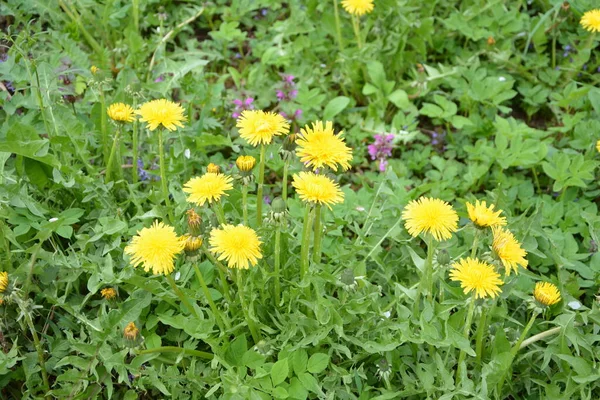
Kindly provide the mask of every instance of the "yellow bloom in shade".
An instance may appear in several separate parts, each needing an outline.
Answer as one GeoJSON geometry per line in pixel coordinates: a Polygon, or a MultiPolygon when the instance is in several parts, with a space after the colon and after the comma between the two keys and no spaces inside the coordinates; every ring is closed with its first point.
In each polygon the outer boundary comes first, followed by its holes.
{"type": "Polygon", "coordinates": [[[90,70],[92,74],[92,75],[96,75],[98,73],[99,69],[99,68],[94,65],[92,65],[90,69],[90,70]]]}
{"type": "Polygon", "coordinates": [[[457,214],[451,205],[442,200],[426,197],[422,197],[408,203],[402,214],[402,218],[406,221],[405,226],[411,236],[416,237],[423,232],[430,234],[438,241],[450,239],[452,235],[458,228],[457,224],[459,219],[457,214]]]}
{"type": "Polygon", "coordinates": [[[255,266],[262,257],[260,249],[261,242],[255,231],[248,227],[241,225],[236,226],[226,224],[219,228],[214,228],[211,232],[209,242],[211,247],[210,251],[218,255],[219,261],[226,260],[229,268],[247,269],[251,266],[255,266]]]}
{"type": "Polygon", "coordinates": [[[155,221],[151,227],[141,229],[125,249],[125,253],[131,256],[131,261],[134,267],[143,264],[144,269],[147,273],[151,268],[153,273],[166,275],[170,273],[174,270],[174,259],[184,248],[184,240],[176,235],[174,228],[161,222],[155,221]]]}
{"type": "Polygon", "coordinates": [[[139,334],[139,330],[137,327],[134,322],[129,322],[131,323],[128,323],[124,330],[123,334],[125,339],[131,340],[135,340],[137,339],[139,334]]]}
{"type": "Polygon", "coordinates": [[[304,164],[314,170],[327,166],[337,172],[337,163],[345,170],[349,169],[352,158],[352,151],[345,143],[342,137],[343,131],[335,135],[332,122],[327,121],[324,126],[322,121],[317,121],[312,124],[312,130],[308,125],[301,129],[301,137],[296,140],[297,149],[296,154],[304,164]]]}
{"type": "Polygon", "coordinates": [[[285,118],[279,114],[271,112],[266,112],[259,110],[244,110],[241,115],[237,120],[236,128],[239,127],[240,136],[247,141],[253,146],[257,146],[260,144],[270,144],[274,136],[285,134],[289,132],[289,125],[285,118]]]}
{"type": "Polygon", "coordinates": [[[107,109],[107,113],[110,118],[115,121],[120,122],[131,122],[135,120],[134,112],[133,108],[129,105],[122,103],[115,103],[110,105],[107,109]]]}
{"type": "Polygon", "coordinates": [[[176,130],[176,127],[183,127],[182,121],[185,121],[184,110],[180,105],[171,101],[164,99],[157,99],[144,103],[135,113],[143,117],[139,120],[147,123],[149,129],[152,131],[161,125],[170,131],[176,130]]]}
{"type": "Polygon", "coordinates": [[[460,282],[462,288],[465,295],[474,290],[476,298],[492,297],[496,297],[501,291],[500,287],[503,283],[499,274],[495,271],[494,267],[482,261],[468,257],[460,260],[452,265],[452,269],[450,275],[450,280],[460,282]]]}
{"type": "Polygon", "coordinates": [[[466,204],[467,209],[469,217],[476,226],[481,227],[502,226],[506,225],[506,218],[499,215],[503,212],[501,210],[497,211],[494,211],[495,206],[493,204],[487,207],[486,202],[477,200],[474,205],[468,202],[466,204]]]}
{"type": "Polygon", "coordinates": [[[8,287],[9,281],[8,277],[8,273],[5,271],[1,272],[0,273],[0,293],[4,293],[8,287]]]}
{"type": "Polygon", "coordinates": [[[245,156],[243,155],[238,157],[236,161],[236,165],[240,171],[244,172],[248,172],[252,170],[254,167],[256,163],[256,159],[252,156],[245,156]]]}
{"type": "Polygon", "coordinates": [[[113,288],[105,288],[101,290],[101,296],[107,300],[111,300],[114,299],[117,295],[117,293],[115,289],[113,288]]]}
{"type": "Polygon", "coordinates": [[[592,32],[600,32],[600,9],[594,9],[584,13],[580,21],[581,26],[586,30],[592,32]]]}
{"type": "Polygon", "coordinates": [[[332,204],[342,203],[344,199],[344,193],[339,189],[339,185],[329,178],[323,175],[318,175],[312,172],[302,172],[294,175],[292,184],[301,199],[306,202],[325,204],[331,209],[332,204]]]}
{"type": "Polygon", "coordinates": [[[215,173],[216,174],[220,173],[220,167],[217,165],[213,163],[209,163],[209,164],[207,167],[207,172],[211,173],[215,173]]]}
{"type": "Polygon", "coordinates": [[[534,289],[533,294],[535,299],[540,303],[546,306],[551,306],[559,302],[561,299],[560,291],[558,289],[554,284],[547,282],[537,282],[534,289]]]}
{"type": "Polygon", "coordinates": [[[219,201],[222,195],[227,195],[226,191],[233,189],[232,182],[232,178],[227,175],[208,172],[200,177],[195,177],[189,180],[184,186],[183,191],[189,194],[187,200],[189,202],[197,204],[201,206],[206,202],[212,203],[214,201],[219,201]]]}
{"type": "Polygon", "coordinates": [[[363,15],[372,11],[374,7],[374,0],[343,0],[342,3],[343,8],[350,14],[359,16],[363,15]]]}
{"type": "Polygon", "coordinates": [[[596,143],[596,148],[599,153],[600,151],[600,141],[599,139],[596,143]]]}
{"type": "Polygon", "coordinates": [[[528,267],[528,262],[525,258],[527,254],[525,250],[522,249],[520,243],[517,241],[512,233],[506,229],[499,227],[493,227],[493,235],[492,248],[497,257],[500,259],[505,269],[506,275],[509,275],[512,269],[516,273],[518,273],[518,266],[520,265],[524,268],[528,267]]]}

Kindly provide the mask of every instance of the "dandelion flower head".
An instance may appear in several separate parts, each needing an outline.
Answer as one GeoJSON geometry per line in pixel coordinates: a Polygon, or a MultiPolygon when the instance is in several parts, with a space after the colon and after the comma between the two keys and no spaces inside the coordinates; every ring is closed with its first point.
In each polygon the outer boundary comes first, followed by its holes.
{"type": "Polygon", "coordinates": [[[462,288],[465,295],[474,290],[475,298],[496,297],[501,291],[500,287],[503,283],[499,275],[492,266],[482,261],[468,257],[460,260],[452,265],[452,269],[450,275],[450,280],[460,282],[462,288]]]}
{"type": "Polygon", "coordinates": [[[342,7],[349,13],[353,15],[361,16],[372,11],[374,7],[374,0],[342,0],[342,7]]]}
{"type": "Polygon", "coordinates": [[[586,30],[592,32],[600,32],[600,9],[594,9],[584,13],[580,21],[581,26],[586,30]]]}
{"type": "Polygon", "coordinates": [[[230,268],[247,269],[251,266],[255,266],[262,257],[260,249],[261,242],[256,232],[252,229],[243,225],[232,225],[226,224],[218,228],[214,228],[211,232],[209,240],[210,247],[210,251],[218,255],[220,261],[225,260],[230,268]]]}
{"type": "Polygon", "coordinates": [[[135,113],[141,116],[140,121],[147,123],[149,129],[153,131],[161,125],[170,131],[174,131],[178,127],[183,127],[182,121],[185,121],[184,110],[180,105],[166,99],[157,99],[144,103],[135,113]]]}
{"type": "Polygon", "coordinates": [[[134,111],[131,106],[123,103],[115,103],[110,105],[107,109],[107,113],[110,118],[115,121],[120,122],[133,122],[135,119],[134,111]]]}
{"type": "Polygon", "coordinates": [[[416,237],[422,233],[426,233],[430,234],[438,241],[450,239],[452,235],[458,228],[458,215],[451,205],[442,200],[428,197],[422,197],[408,203],[403,212],[402,217],[405,221],[405,226],[411,236],[416,237]]]}
{"type": "Polygon", "coordinates": [[[518,273],[518,266],[520,265],[524,268],[528,267],[528,262],[526,259],[527,252],[523,249],[512,233],[506,229],[501,227],[493,227],[493,233],[492,248],[497,257],[499,258],[505,269],[506,275],[510,274],[513,269],[515,273],[518,273]]]}
{"type": "Polygon", "coordinates": [[[561,299],[560,291],[558,289],[554,284],[547,282],[537,282],[534,289],[533,293],[535,300],[542,304],[546,306],[551,306],[559,302],[561,299]]]}
{"type": "Polygon", "coordinates": [[[176,235],[174,228],[161,222],[155,221],[151,227],[141,229],[125,249],[125,253],[131,256],[131,262],[135,268],[142,263],[146,273],[152,269],[153,273],[165,275],[170,274],[174,269],[174,262],[175,258],[184,248],[184,240],[176,235]]]}
{"type": "Polygon", "coordinates": [[[195,177],[189,180],[184,186],[183,191],[189,194],[187,201],[202,206],[206,202],[211,203],[214,201],[219,201],[223,195],[227,196],[226,191],[231,190],[233,187],[232,183],[233,179],[227,175],[208,172],[199,177],[195,177]]]}
{"type": "Polygon", "coordinates": [[[494,211],[495,206],[493,204],[487,207],[486,202],[477,200],[474,205],[468,202],[466,204],[467,209],[469,217],[476,226],[481,227],[502,226],[506,225],[506,218],[501,216],[502,210],[494,211]]]}
{"type": "Polygon", "coordinates": [[[241,115],[237,120],[236,126],[239,128],[240,136],[253,146],[257,146],[260,144],[270,144],[274,136],[285,134],[289,132],[289,124],[284,117],[279,114],[271,112],[265,112],[261,110],[244,110],[241,115]]]}
{"type": "Polygon", "coordinates": [[[331,205],[344,202],[344,193],[340,190],[339,185],[329,178],[323,175],[318,175],[312,172],[301,172],[294,175],[292,184],[301,199],[306,202],[317,203],[321,205],[327,205],[331,210],[331,205]]]}
{"type": "Polygon", "coordinates": [[[349,169],[352,158],[352,150],[346,144],[342,137],[343,131],[334,135],[333,125],[331,121],[327,121],[324,126],[323,121],[317,121],[312,124],[312,128],[307,125],[301,131],[301,137],[296,140],[296,154],[305,165],[315,170],[326,166],[336,171],[338,164],[345,170],[349,169]]]}

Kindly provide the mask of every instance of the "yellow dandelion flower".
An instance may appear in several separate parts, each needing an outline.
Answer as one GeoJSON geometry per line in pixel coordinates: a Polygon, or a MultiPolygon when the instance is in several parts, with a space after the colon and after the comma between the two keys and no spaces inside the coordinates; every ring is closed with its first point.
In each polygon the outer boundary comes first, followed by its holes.
{"type": "Polygon", "coordinates": [[[342,7],[349,13],[353,15],[361,16],[372,11],[374,7],[374,0],[342,0],[342,7]]]}
{"type": "Polygon", "coordinates": [[[252,156],[245,156],[243,155],[238,157],[236,161],[236,165],[240,171],[244,172],[248,172],[252,170],[254,167],[256,163],[256,159],[252,156]]]}
{"type": "Polygon", "coordinates": [[[599,153],[600,151],[600,141],[599,139],[596,143],[596,148],[599,153]]]}
{"type": "Polygon", "coordinates": [[[220,167],[217,165],[213,163],[209,163],[207,167],[207,172],[210,173],[219,174],[220,172],[220,167]]]}
{"type": "Polygon", "coordinates": [[[551,306],[557,303],[561,300],[560,290],[553,284],[548,282],[537,282],[533,291],[533,295],[536,300],[543,305],[547,306],[551,306]]]}
{"type": "Polygon", "coordinates": [[[323,204],[327,205],[330,210],[332,204],[342,203],[344,199],[344,193],[340,190],[339,185],[329,178],[323,175],[318,175],[312,172],[302,172],[294,175],[292,185],[296,190],[301,200],[307,202],[323,204]]]}
{"type": "Polygon", "coordinates": [[[503,283],[499,274],[495,271],[494,267],[482,261],[468,257],[460,260],[452,265],[452,269],[450,275],[450,280],[460,282],[462,288],[465,295],[474,290],[476,298],[492,297],[496,297],[501,291],[500,287],[503,283]]]}
{"type": "Polygon", "coordinates": [[[105,288],[101,290],[101,294],[103,298],[107,300],[111,300],[115,298],[117,295],[117,293],[115,289],[113,288],[105,288]]]}
{"type": "Polygon", "coordinates": [[[312,124],[312,130],[308,125],[301,129],[301,137],[296,140],[296,154],[304,164],[314,170],[327,166],[337,172],[337,163],[345,170],[349,169],[352,158],[352,151],[345,143],[342,137],[343,131],[335,135],[332,122],[327,121],[324,126],[322,121],[317,121],[312,124]]]}
{"type": "Polygon", "coordinates": [[[135,340],[138,338],[139,334],[139,330],[135,324],[134,322],[129,322],[124,329],[124,333],[123,334],[125,339],[131,340],[135,340]]]}
{"type": "Polygon", "coordinates": [[[512,233],[506,229],[499,227],[493,227],[493,235],[492,248],[497,257],[500,259],[505,269],[506,275],[510,274],[512,269],[516,273],[518,273],[518,266],[520,265],[524,268],[528,267],[528,262],[525,258],[527,254],[525,250],[522,249],[520,243],[517,241],[512,233]]]}
{"type": "Polygon", "coordinates": [[[592,32],[600,32],[600,9],[594,9],[584,13],[580,21],[581,26],[586,30],[592,32]]]}
{"type": "Polygon", "coordinates": [[[469,217],[474,224],[478,227],[502,226],[506,225],[506,218],[500,216],[503,210],[494,211],[495,206],[493,204],[487,207],[486,202],[477,200],[474,205],[468,202],[466,204],[469,217]]]}
{"type": "Polygon", "coordinates": [[[107,109],[107,113],[110,118],[115,121],[120,122],[133,122],[135,119],[134,111],[131,106],[123,103],[115,103],[110,105],[107,109]]]}
{"type": "Polygon", "coordinates": [[[4,293],[8,287],[9,281],[8,273],[5,271],[1,272],[0,273],[0,293],[4,293]]]}
{"type": "Polygon", "coordinates": [[[170,273],[174,270],[174,259],[184,248],[184,240],[176,235],[174,228],[161,222],[155,221],[151,227],[141,229],[125,249],[125,253],[131,256],[131,261],[134,267],[143,264],[144,269],[147,273],[151,268],[153,273],[166,275],[170,273]]]}
{"type": "Polygon", "coordinates": [[[176,130],[176,127],[183,127],[182,121],[185,121],[184,110],[180,105],[171,101],[164,99],[157,99],[144,103],[135,113],[143,117],[139,120],[147,123],[149,129],[152,131],[161,125],[170,131],[176,130]]]}
{"type": "Polygon", "coordinates": [[[91,71],[92,75],[96,75],[98,73],[99,69],[97,66],[93,65],[92,65],[90,69],[90,73],[91,71]]]}
{"type": "Polygon", "coordinates": [[[184,244],[184,248],[186,252],[194,252],[198,250],[202,246],[203,240],[202,238],[198,236],[193,236],[188,234],[183,237],[185,241],[184,244]]]}
{"type": "Polygon", "coordinates": [[[202,206],[206,202],[212,203],[214,201],[219,201],[222,195],[227,196],[226,191],[233,189],[232,178],[228,175],[212,173],[208,172],[200,177],[195,177],[189,180],[184,186],[183,191],[189,194],[187,201],[202,206]]]}
{"type": "Polygon", "coordinates": [[[274,136],[285,134],[289,132],[289,123],[279,114],[271,112],[266,112],[259,110],[244,110],[241,115],[237,120],[236,128],[239,127],[240,136],[247,141],[253,146],[257,146],[260,144],[270,144],[274,136]]]}
{"type": "Polygon", "coordinates": [[[459,218],[452,206],[443,200],[425,197],[421,197],[408,203],[402,214],[402,218],[406,221],[405,226],[411,236],[416,237],[423,232],[430,234],[438,241],[450,239],[452,235],[458,228],[457,224],[459,218]]]}
{"type": "Polygon", "coordinates": [[[241,225],[236,226],[226,224],[219,228],[214,228],[211,232],[209,242],[211,247],[210,251],[218,255],[219,261],[226,260],[229,268],[247,269],[251,266],[255,266],[262,257],[260,246],[262,242],[254,230],[248,227],[241,225]]]}

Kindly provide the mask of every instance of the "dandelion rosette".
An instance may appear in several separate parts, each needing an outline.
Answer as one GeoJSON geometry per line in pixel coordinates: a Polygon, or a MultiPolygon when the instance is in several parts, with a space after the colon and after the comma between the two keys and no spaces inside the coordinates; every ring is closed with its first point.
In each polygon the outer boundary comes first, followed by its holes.
{"type": "Polygon", "coordinates": [[[584,13],[580,21],[581,26],[586,30],[592,32],[600,32],[600,9],[594,9],[584,13]]]}
{"type": "Polygon", "coordinates": [[[125,253],[131,256],[131,261],[134,267],[143,264],[144,269],[147,273],[151,268],[154,274],[163,275],[170,274],[174,269],[174,259],[184,248],[184,240],[176,234],[174,228],[161,222],[155,221],[151,227],[141,229],[125,249],[125,253]]]}
{"type": "Polygon", "coordinates": [[[236,125],[239,128],[240,136],[253,146],[257,146],[260,144],[270,144],[274,136],[285,134],[289,132],[289,125],[285,118],[279,114],[271,112],[265,112],[261,110],[244,110],[238,119],[236,125]]]}
{"type": "Polygon", "coordinates": [[[498,227],[493,227],[493,234],[492,249],[505,268],[506,275],[510,274],[513,269],[515,273],[518,273],[518,267],[519,265],[525,268],[529,265],[526,259],[527,252],[524,250],[511,232],[504,228],[498,227]]]}
{"type": "Polygon", "coordinates": [[[210,203],[220,200],[222,196],[227,196],[226,191],[231,190],[233,187],[232,183],[233,179],[228,175],[212,173],[209,172],[199,177],[195,177],[189,180],[184,186],[183,191],[189,194],[187,201],[202,206],[206,202],[210,203]]]}
{"type": "Polygon", "coordinates": [[[402,214],[402,218],[406,221],[405,226],[411,236],[416,237],[422,233],[430,234],[438,241],[450,239],[452,235],[458,228],[457,224],[459,219],[457,214],[450,204],[442,200],[428,197],[422,197],[408,203],[402,214]]]}
{"type": "Polygon", "coordinates": [[[225,260],[230,268],[247,269],[251,266],[255,266],[262,257],[260,249],[261,242],[256,232],[252,229],[243,225],[232,225],[226,224],[218,228],[214,228],[211,232],[209,240],[210,247],[210,251],[218,255],[218,260],[225,260]]]}
{"type": "Polygon", "coordinates": [[[327,121],[324,126],[322,121],[317,121],[312,124],[312,128],[307,125],[301,131],[301,135],[296,141],[296,154],[305,165],[315,170],[326,166],[336,171],[339,165],[345,170],[349,169],[352,158],[352,150],[346,144],[342,136],[344,131],[334,134],[333,125],[331,121],[327,121]]]}
{"type": "Polygon", "coordinates": [[[349,13],[353,15],[361,16],[372,11],[374,7],[374,0],[342,0],[342,7],[349,13]]]}
{"type": "Polygon", "coordinates": [[[329,178],[323,175],[318,175],[312,172],[301,172],[294,175],[292,184],[301,199],[306,202],[322,204],[327,205],[329,209],[331,209],[331,205],[344,202],[344,193],[340,190],[339,185],[329,178]]]}
{"type": "Polygon", "coordinates": [[[506,218],[501,216],[502,210],[494,211],[495,206],[493,204],[487,207],[486,202],[477,200],[474,205],[468,202],[466,204],[467,209],[469,217],[476,226],[481,228],[486,227],[498,226],[502,226],[506,225],[506,218]]]}
{"type": "Polygon", "coordinates": [[[117,122],[133,122],[135,119],[134,111],[131,106],[123,103],[115,103],[110,105],[107,109],[108,117],[117,122]]]}
{"type": "Polygon", "coordinates": [[[141,116],[140,121],[147,123],[149,129],[152,131],[161,125],[170,131],[174,131],[178,127],[183,127],[182,121],[185,121],[184,110],[180,105],[166,99],[157,99],[144,103],[135,113],[141,116]]]}
{"type": "Polygon", "coordinates": [[[534,289],[533,294],[536,301],[545,306],[551,306],[557,303],[561,300],[560,290],[553,284],[548,282],[537,282],[534,289]]]}
{"type": "Polygon", "coordinates": [[[465,295],[474,290],[476,298],[495,297],[501,292],[500,287],[503,283],[499,275],[492,266],[482,261],[468,257],[460,260],[452,265],[452,269],[450,275],[450,280],[460,282],[462,288],[465,295]]]}

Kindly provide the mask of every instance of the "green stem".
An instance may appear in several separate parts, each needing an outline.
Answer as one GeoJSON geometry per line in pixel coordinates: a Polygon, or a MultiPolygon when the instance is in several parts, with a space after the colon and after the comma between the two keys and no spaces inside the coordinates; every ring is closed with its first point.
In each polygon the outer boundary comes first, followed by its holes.
{"type": "Polygon", "coordinates": [[[47,399],[52,398],[47,394],[50,390],[48,375],[45,364],[44,356],[44,352],[36,330],[34,325],[29,311],[25,310],[21,302],[19,300],[19,304],[24,315],[27,324],[33,337],[34,345],[36,349],[38,357],[38,361],[40,366],[43,382],[44,388],[44,395],[47,399]]]}
{"type": "Polygon", "coordinates": [[[100,104],[101,110],[100,121],[101,139],[103,159],[105,165],[108,165],[108,131],[107,127],[106,102],[103,90],[101,85],[99,89],[100,91],[100,104]]]}
{"type": "MultiPolygon", "coordinates": [[[[476,299],[474,294],[469,300],[470,301],[469,308],[467,312],[467,317],[465,325],[463,334],[466,339],[469,340],[469,335],[471,324],[473,317],[475,306],[475,301],[476,299]]],[[[457,387],[460,381],[460,365],[464,362],[466,355],[465,351],[461,350],[459,354],[458,363],[457,361],[456,378],[455,380],[457,387]]]]}
{"type": "Polygon", "coordinates": [[[227,278],[226,274],[227,270],[207,249],[203,249],[203,253],[215,267],[216,265],[219,272],[223,294],[228,303],[228,304],[232,305],[233,303],[230,293],[229,286],[227,282],[227,278]]]}
{"type": "Polygon", "coordinates": [[[213,206],[213,212],[214,210],[216,216],[219,223],[220,224],[225,226],[226,222],[223,209],[221,204],[220,201],[216,201],[212,204],[213,206]]]}
{"type": "Polygon", "coordinates": [[[477,228],[475,228],[475,233],[473,241],[473,243],[471,251],[471,258],[475,258],[476,257],[479,241],[480,230],[477,228]]]}
{"type": "Polygon", "coordinates": [[[341,27],[339,15],[338,8],[337,0],[333,0],[336,29],[337,40],[339,49],[340,52],[344,51],[343,50],[343,45],[341,31],[341,27]]]}
{"type": "Polygon", "coordinates": [[[314,213],[315,217],[314,228],[314,239],[313,260],[315,263],[319,263],[321,259],[321,243],[322,231],[321,222],[322,218],[321,205],[316,203],[314,213]]]}
{"type": "Polygon", "coordinates": [[[256,213],[256,223],[258,227],[262,227],[262,212],[263,194],[263,190],[265,167],[266,149],[266,145],[262,143],[260,152],[259,169],[259,174],[257,188],[256,213]]]}
{"type": "Polygon", "coordinates": [[[209,360],[212,360],[214,356],[211,353],[190,349],[173,346],[163,346],[165,347],[160,347],[148,349],[137,351],[137,354],[142,354],[165,353],[175,353],[184,354],[209,360]]]}
{"type": "Polygon", "coordinates": [[[287,206],[287,202],[288,182],[288,177],[289,161],[286,160],[284,163],[283,175],[282,188],[282,199],[285,205],[287,206]]]}
{"type": "Polygon", "coordinates": [[[249,185],[243,184],[242,191],[242,195],[243,215],[243,221],[245,226],[248,226],[248,211],[247,202],[248,186],[249,185]]]}
{"type": "Polygon", "coordinates": [[[133,6],[133,13],[134,26],[137,33],[141,33],[139,31],[139,0],[132,0],[133,6]]]}
{"type": "Polygon", "coordinates": [[[159,160],[160,166],[161,186],[162,192],[165,202],[170,222],[173,223],[174,219],[172,213],[168,190],[166,177],[165,162],[164,150],[163,143],[163,129],[159,128],[158,132],[159,148],[159,160]]]}
{"type": "MultiPolygon", "coordinates": [[[[133,175],[132,176],[133,183],[137,183],[139,180],[139,172],[137,167],[138,157],[138,145],[139,147],[138,140],[138,120],[137,118],[133,120],[132,141],[132,171],[133,175]]],[[[136,102],[134,96],[134,101],[133,108],[136,109],[137,107],[136,102]]]]}
{"type": "Polygon", "coordinates": [[[482,308],[480,317],[477,328],[476,335],[476,361],[475,359],[476,365],[480,363],[483,355],[482,355],[484,335],[486,328],[487,328],[486,323],[488,312],[488,308],[486,308],[484,303],[481,308],[482,308]]]}
{"type": "Polygon", "coordinates": [[[224,334],[225,330],[224,324],[228,330],[230,326],[227,320],[223,318],[221,313],[214,302],[204,279],[201,271],[198,266],[194,263],[194,269],[198,280],[201,286],[203,292],[212,311],[215,316],[216,321],[220,329],[224,334]]]}
{"type": "Polygon", "coordinates": [[[117,130],[111,149],[106,168],[106,174],[105,179],[106,183],[110,182],[111,180],[111,174],[113,167],[112,169],[114,162],[114,158],[120,137],[121,134],[122,124],[119,123],[117,126],[117,130]]]}
{"type": "MultiPolygon", "coordinates": [[[[237,280],[238,292],[240,300],[240,304],[253,339],[256,345],[260,340],[260,334],[258,330],[250,316],[249,309],[245,301],[244,290],[244,282],[243,275],[241,269],[237,269],[237,280]]],[[[252,304],[249,305],[252,307],[252,304]]]]}
{"type": "Polygon", "coordinates": [[[311,206],[307,203],[305,207],[302,236],[301,249],[300,281],[303,280],[308,270],[309,260],[310,233],[312,225],[311,216],[311,206]]]}
{"type": "Polygon", "coordinates": [[[362,50],[362,42],[360,28],[360,24],[357,16],[353,15],[352,18],[352,22],[355,35],[357,43],[358,48],[362,50]]]}
{"type": "Polygon", "coordinates": [[[528,323],[524,329],[518,340],[515,344],[511,349],[510,356],[510,362],[509,367],[505,369],[499,382],[497,388],[497,392],[501,393],[505,380],[511,365],[523,342],[527,334],[536,320],[538,313],[534,311],[528,323]]]}
{"type": "Polygon", "coordinates": [[[427,298],[430,303],[433,299],[433,258],[435,247],[433,238],[429,238],[426,242],[427,242],[427,257],[425,267],[425,277],[427,293],[427,298]]]}
{"type": "Polygon", "coordinates": [[[169,274],[170,275],[166,275],[166,277],[167,281],[175,293],[193,316],[197,318],[198,318],[198,315],[195,309],[189,301],[189,299],[185,295],[177,286],[172,276],[169,274]]]}
{"type": "Polygon", "coordinates": [[[281,244],[281,223],[278,222],[276,226],[275,238],[274,259],[274,292],[275,304],[278,308],[280,301],[280,274],[281,252],[280,248],[281,244]]]}

